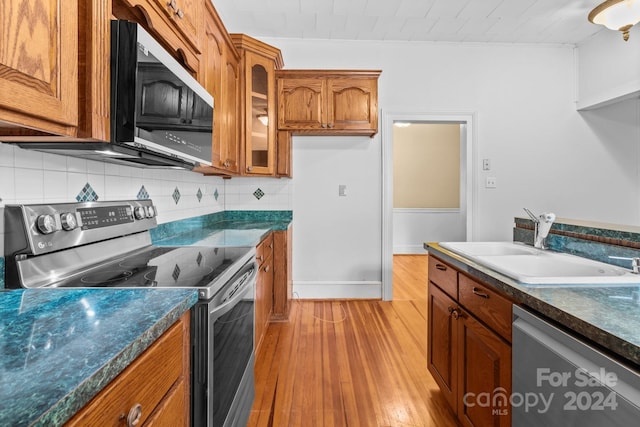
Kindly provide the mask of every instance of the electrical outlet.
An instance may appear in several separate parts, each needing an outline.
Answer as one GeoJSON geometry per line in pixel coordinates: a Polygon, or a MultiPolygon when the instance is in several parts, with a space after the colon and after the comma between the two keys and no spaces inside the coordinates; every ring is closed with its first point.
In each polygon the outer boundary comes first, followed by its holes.
{"type": "Polygon", "coordinates": [[[485,188],[496,188],[497,186],[497,178],[495,177],[486,177],[485,182],[485,188]]]}

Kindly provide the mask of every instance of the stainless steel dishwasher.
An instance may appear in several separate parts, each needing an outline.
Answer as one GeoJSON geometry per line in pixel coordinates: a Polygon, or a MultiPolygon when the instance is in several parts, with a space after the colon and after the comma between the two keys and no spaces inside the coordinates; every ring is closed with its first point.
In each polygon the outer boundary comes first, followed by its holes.
{"type": "Polygon", "coordinates": [[[512,425],[517,427],[528,426],[572,426],[589,427],[638,425],[640,418],[640,373],[622,364],[583,341],[571,335],[530,312],[513,306],[512,394],[510,398],[512,405],[512,425]]]}

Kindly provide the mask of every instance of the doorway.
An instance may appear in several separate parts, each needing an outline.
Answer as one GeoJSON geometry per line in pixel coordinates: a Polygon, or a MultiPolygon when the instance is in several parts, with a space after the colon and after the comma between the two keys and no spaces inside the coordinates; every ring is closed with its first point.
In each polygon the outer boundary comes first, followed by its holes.
{"type": "MultiPolygon", "coordinates": [[[[383,112],[382,143],[382,276],[382,299],[388,301],[393,299],[392,276],[393,272],[394,238],[394,210],[393,169],[394,157],[393,152],[394,126],[400,123],[411,124],[450,124],[458,125],[460,130],[459,162],[459,200],[458,207],[451,209],[430,209],[415,211],[408,211],[413,221],[420,221],[437,222],[448,216],[449,227],[457,228],[456,232],[447,235],[455,237],[449,239],[443,238],[447,234],[434,235],[434,240],[472,240],[473,209],[472,184],[473,177],[472,162],[473,155],[474,113],[419,113],[383,112]]],[[[435,228],[442,230],[437,224],[435,228]]]]}

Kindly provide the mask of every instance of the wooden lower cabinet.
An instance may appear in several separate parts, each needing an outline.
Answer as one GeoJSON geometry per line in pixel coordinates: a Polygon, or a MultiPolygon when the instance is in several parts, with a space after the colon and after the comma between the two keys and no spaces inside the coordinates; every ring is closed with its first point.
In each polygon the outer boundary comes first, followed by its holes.
{"type": "Polygon", "coordinates": [[[436,286],[429,282],[428,299],[428,368],[439,386],[443,395],[451,407],[456,409],[458,396],[457,389],[457,335],[458,331],[456,322],[451,313],[456,306],[455,302],[436,286]]]}
{"type": "Polygon", "coordinates": [[[136,425],[178,427],[176,426],[190,426],[190,312],[188,310],[178,321],[110,383],[67,423],[66,427],[93,426],[115,426],[136,425]],[[136,423],[127,424],[128,417],[132,421],[138,419],[136,423]]]}
{"type": "Polygon", "coordinates": [[[458,350],[458,396],[457,413],[462,426],[511,426],[511,411],[508,402],[511,395],[511,346],[495,333],[478,321],[468,313],[461,309],[457,320],[458,338],[457,342],[458,350]]]}
{"type": "MultiPolygon", "coordinates": [[[[428,343],[427,347],[428,369],[439,386],[443,395],[457,416],[460,423],[465,426],[494,426],[505,427],[511,425],[511,408],[509,404],[511,393],[511,338],[500,335],[491,327],[494,323],[501,325],[509,319],[493,319],[489,322],[479,321],[474,312],[446,293],[437,284],[438,274],[432,276],[429,269],[428,298],[428,343]]],[[[472,288],[476,297],[485,301],[491,299],[490,303],[500,307],[500,313],[504,304],[511,304],[508,300],[496,295],[488,296],[481,292],[480,284],[457,272],[464,285],[477,284],[472,288]]],[[[452,270],[452,267],[434,258],[430,255],[430,268],[434,261],[452,270]]],[[[450,291],[451,285],[449,274],[447,285],[450,291]]]]}
{"type": "Polygon", "coordinates": [[[292,224],[285,230],[279,230],[274,232],[274,262],[273,305],[271,319],[273,321],[285,321],[289,319],[290,306],[292,298],[292,224]]]}
{"type": "Polygon", "coordinates": [[[271,233],[259,243],[256,249],[256,260],[258,267],[258,272],[256,280],[255,303],[255,354],[258,355],[271,316],[273,300],[273,282],[274,278],[273,271],[273,233],[271,233]]]}

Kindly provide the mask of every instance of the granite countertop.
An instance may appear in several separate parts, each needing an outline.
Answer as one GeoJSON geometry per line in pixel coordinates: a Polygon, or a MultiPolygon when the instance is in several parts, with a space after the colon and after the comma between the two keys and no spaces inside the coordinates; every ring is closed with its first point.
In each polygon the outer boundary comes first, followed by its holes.
{"type": "Polygon", "coordinates": [[[134,360],[198,301],[196,290],[172,289],[97,289],[25,289],[0,292],[0,426],[53,426],[61,425],[83,407],[102,389],[134,360]]]}
{"type": "Polygon", "coordinates": [[[152,230],[152,237],[154,245],[173,246],[193,245],[226,247],[243,246],[255,246],[272,231],[286,230],[292,220],[290,216],[274,214],[270,212],[258,211],[253,215],[249,216],[224,212],[227,215],[209,221],[189,220],[178,221],[170,225],[170,229],[166,229],[166,226],[159,226],[157,230],[152,230]]]}
{"type": "Polygon", "coordinates": [[[183,246],[187,245],[202,246],[232,247],[247,246],[255,246],[272,231],[270,225],[262,222],[258,223],[248,221],[240,225],[238,221],[231,222],[225,221],[218,224],[182,232],[175,235],[158,240],[153,241],[154,245],[171,246],[183,246]]]}
{"type": "Polygon", "coordinates": [[[523,284],[439,246],[437,243],[425,243],[424,247],[431,253],[450,263],[457,268],[500,290],[511,297],[515,302],[526,306],[586,338],[604,349],[614,353],[635,365],[640,367],[640,306],[635,295],[639,290],[637,286],[606,285],[584,286],[569,286],[561,284],[532,287],[523,284]]]}

